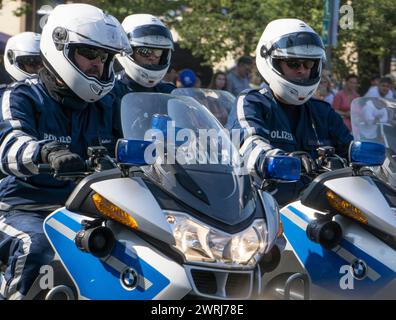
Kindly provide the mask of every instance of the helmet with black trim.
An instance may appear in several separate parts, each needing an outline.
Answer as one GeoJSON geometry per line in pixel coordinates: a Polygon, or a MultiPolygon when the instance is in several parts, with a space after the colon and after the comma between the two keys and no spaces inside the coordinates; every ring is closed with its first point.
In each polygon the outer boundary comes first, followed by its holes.
{"type": "Polygon", "coordinates": [[[170,65],[171,57],[171,52],[174,48],[172,35],[168,28],[155,16],[148,14],[134,14],[126,17],[122,23],[123,28],[127,34],[132,50],[132,54],[127,56],[122,56],[118,55],[117,58],[120,63],[129,77],[139,84],[145,87],[153,87],[161,81],[167,72],[170,65]],[[159,60],[159,64],[141,64],[136,61],[135,55],[140,53],[149,55],[156,51],[160,51],[159,60]]]}
{"type": "Polygon", "coordinates": [[[42,67],[42,63],[40,55],[40,34],[32,32],[24,32],[8,38],[4,53],[4,65],[7,72],[15,81],[22,81],[32,77],[37,74],[38,69],[42,67]]]}
{"type": "Polygon", "coordinates": [[[321,39],[315,31],[303,21],[296,19],[279,19],[271,22],[267,25],[258,43],[256,51],[256,61],[257,67],[260,73],[266,81],[275,95],[282,99],[286,103],[294,105],[302,105],[314,94],[320,82],[322,66],[325,60],[325,53],[324,46],[321,39]],[[280,61],[294,59],[304,62],[304,60],[312,64],[309,77],[308,79],[291,80],[286,77],[280,66],[280,61]]]}
{"type": "MultiPolygon", "coordinates": [[[[127,37],[120,24],[117,19],[112,16],[105,13],[100,9],[91,5],[85,4],[67,4],[56,6],[49,16],[46,24],[43,29],[40,46],[44,65],[47,69],[59,79],[64,82],[66,86],[80,98],[85,101],[92,102],[99,100],[104,96],[113,88],[115,81],[115,77],[113,68],[114,56],[117,54],[126,54],[130,53],[130,48],[127,37]],[[82,48],[94,49],[87,53],[91,53],[98,49],[102,54],[101,59],[105,57],[103,73],[100,78],[86,74],[80,69],[76,63],[74,55],[77,49],[82,48]]],[[[97,56],[91,54],[92,58],[86,54],[88,59],[95,59],[97,56]]]]}

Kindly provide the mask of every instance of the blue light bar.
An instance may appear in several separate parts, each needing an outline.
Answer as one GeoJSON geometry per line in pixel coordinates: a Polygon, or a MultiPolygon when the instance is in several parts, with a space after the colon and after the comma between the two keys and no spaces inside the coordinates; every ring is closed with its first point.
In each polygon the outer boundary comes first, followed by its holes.
{"type": "Polygon", "coordinates": [[[301,164],[300,160],[294,157],[286,156],[272,156],[270,157],[266,157],[264,161],[264,178],[269,179],[287,181],[295,181],[300,179],[301,169],[301,164]]]}
{"type": "Polygon", "coordinates": [[[155,160],[155,148],[153,154],[146,154],[146,149],[153,143],[150,141],[122,139],[118,139],[116,147],[116,161],[121,164],[126,164],[135,166],[139,166],[144,165],[153,164],[155,160]]]}
{"type": "Polygon", "coordinates": [[[175,127],[173,122],[171,124],[172,118],[167,115],[163,114],[155,114],[152,116],[151,125],[151,129],[155,129],[161,131],[163,135],[164,141],[167,142],[168,138],[172,139],[174,139],[171,141],[174,141],[175,145],[179,146],[183,144],[186,140],[185,136],[183,141],[175,141],[176,139],[177,133],[183,128],[175,127]],[[172,131],[169,132],[170,136],[168,137],[168,122],[169,124],[169,128],[174,130],[173,133],[173,137],[172,135],[172,131]]]}
{"type": "Polygon", "coordinates": [[[168,115],[158,114],[154,114],[152,117],[151,124],[151,128],[159,130],[163,132],[164,139],[167,139],[167,129],[168,121],[172,121],[172,120],[168,115]]]}
{"type": "Polygon", "coordinates": [[[382,165],[385,159],[385,146],[381,144],[373,142],[364,141],[355,141],[351,144],[349,152],[350,162],[355,165],[366,166],[378,166],[382,165]]]}

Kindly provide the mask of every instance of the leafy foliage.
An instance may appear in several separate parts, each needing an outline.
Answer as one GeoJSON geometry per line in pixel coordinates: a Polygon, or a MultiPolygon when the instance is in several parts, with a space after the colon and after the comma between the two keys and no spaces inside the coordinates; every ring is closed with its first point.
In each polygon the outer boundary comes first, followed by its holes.
{"type": "MultiPolygon", "coordinates": [[[[218,62],[225,57],[236,57],[243,54],[254,54],[256,45],[263,30],[269,21],[279,18],[299,18],[311,25],[317,32],[321,33],[323,21],[323,10],[324,0],[180,0],[89,0],[84,2],[98,6],[114,15],[121,21],[127,15],[137,13],[150,13],[161,17],[169,26],[174,27],[180,36],[179,43],[181,47],[190,49],[196,57],[200,57],[209,65],[218,62]]],[[[380,61],[388,59],[395,50],[396,26],[396,0],[377,0],[353,1],[341,0],[341,5],[349,3],[353,9],[353,29],[338,29],[338,46],[332,52],[332,61],[333,69],[341,78],[356,67],[360,78],[366,83],[370,76],[379,72],[380,61]]],[[[22,1],[22,7],[15,14],[21,14],[28,9],[27,2],[22,1]]]]}

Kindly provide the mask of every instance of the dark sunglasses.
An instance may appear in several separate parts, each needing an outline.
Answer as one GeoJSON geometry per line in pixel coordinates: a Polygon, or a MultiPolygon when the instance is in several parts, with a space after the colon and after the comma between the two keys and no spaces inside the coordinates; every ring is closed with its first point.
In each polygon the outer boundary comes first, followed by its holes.
{"type": "Polygon", "coordinates": [[[138,47],[134,49],[134,52],[143,57],[147,58],[153,55],[157,58],[159,58],[162,56],[163,50],[163,49],[152,48],[146,47],[138,47]]]}
{"type": "Polygon", "coordinates": [[[42,66],[42,60],[40,56],[36,55],[32,56],[21,56],[16,58],[16,62],[21,66],[26,66],[30,67],[35,68],[42,66]]]}
{"type": "Polygon", "coordinates": [[[290,59],[286,59],[288,60],[283,60],[289,68],[295,70],[299,69],[301,65],[306,69],[312,69],[315,64],[315,61],[313,60],[302,60],[290,59]]]}
{"type": "Polygon", "coordinates": [[[89,60],[94,60],[98,57],[100,57],[100,61],[103,63],[105,63],[109,56],[109,53],[108,53],[101,49],[86,47],[81,46],[76,48],[76,52],[80,55],[88,59],[89,60]]]}

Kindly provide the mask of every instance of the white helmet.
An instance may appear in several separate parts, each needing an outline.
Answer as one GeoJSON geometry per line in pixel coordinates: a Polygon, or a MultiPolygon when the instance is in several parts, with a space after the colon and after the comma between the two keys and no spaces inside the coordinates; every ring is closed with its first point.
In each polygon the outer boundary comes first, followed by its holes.
{"type": "Polygon", "coordinates": [[[60,78],[68,87],[72,91],[81,99],[88,102],[93,102],[99,100],[109,92],[114,86],[115,78],[113,69],[114,55],[120,53],[122,54],[131,52],[127,37],[117,19],[112,16],[105,13],[100,9],[87,4],[66,4],[56,6],[54,10],[50,13],[46,24],[43,29],[40,47],[42,54],[44,66],[58,78],[60,78]],[[109,53],[109,55],[105,63],[102,79],[98,79],[93,76],[88,76],[77,67],[74,62],[74,51],[77,46],[83,46],[95,48],[100,48],[109,53]]]}
{"type": "Polygon", "coordinates": [[[315,31],[304,22],[297,19],[279,19],[271,22],[267,25],[258,43],[256,51],[256,61],[257,67],[260,73],[269,85],[273,92],[288,104],[297,105],[302,105],[313,95],[319,84],[321,75],[322,65],[325,59],[325,53],[322,41],[315,31]],[[305,81],[292,81],[285,78],[282,72],[278,60],[291,58],[315,60],[315,64],[311,70],[310,78],[305,81]]]}
{"type": "Polygon", "coordinates": [[[25,64],[30,64],[35,68],[41,65],[40,50],[40,34],[35,33],[31,32],[23,32],[8,39],[5,49],[4,56],[4,62],[5,68],[11,77],[17,81],[22,81],[26,79],[36,75],[36,73],[29,73],[25,68],[25,64]]]}
{"type": "Polygon", "coordinates": [[[133,52],[134,48],[139,47],[146,47],[163,49],[164,50],[158,65],[139,65],[131,55],[125,56],[117,56],[118,60],[124,69],[127,75],[139,84],[145,87],[153,87],[160,82],[165,75],[169,67],[171,58],[171,51],[174,49],[172,36],[168,28],[155,16],[148,14],[135,14],[126,17],[122,23],[123,28],[127,34],[133,52]]]}

